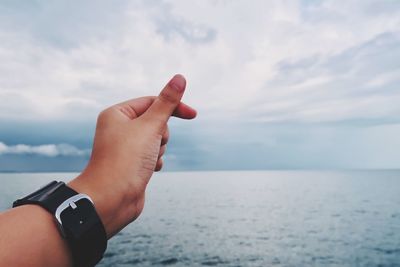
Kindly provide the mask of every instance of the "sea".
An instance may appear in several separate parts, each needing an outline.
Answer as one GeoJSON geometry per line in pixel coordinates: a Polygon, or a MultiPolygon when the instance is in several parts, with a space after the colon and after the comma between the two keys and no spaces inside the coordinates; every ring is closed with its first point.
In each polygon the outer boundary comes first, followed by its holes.
{"type": "MultiPolygon", "coordinates": [[[[145,208],[141,216],[108,242],[108,248],[103,259],[97,266],[224,266],[228,267],[255,266],[400,266],[400,171],[230,171],[208,172],[162,172],[154,175],[148,187],[145,208]]],[[[34,190],[54,179],[67,181],[77,175],[73,173],[2,173],[0,177],[0,210],[9,209],[13,200],[34,190]]]]}

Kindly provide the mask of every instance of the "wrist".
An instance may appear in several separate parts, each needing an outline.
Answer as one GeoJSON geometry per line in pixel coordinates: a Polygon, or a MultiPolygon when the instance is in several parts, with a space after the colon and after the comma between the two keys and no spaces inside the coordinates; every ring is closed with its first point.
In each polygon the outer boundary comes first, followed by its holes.
{"type": "Polygon", "coordinates": [[[132,221],[138,217],[143,207],[144,201],[144,194],[134,194],[125,186],[118,184],[118,180],[111,176],[98,175],[97,174],[86,170],[68,183],[70,187],[79,193],[87,194],[93,201],[97,212],[105,228],[108,238],[110,238],[132,221]]]}

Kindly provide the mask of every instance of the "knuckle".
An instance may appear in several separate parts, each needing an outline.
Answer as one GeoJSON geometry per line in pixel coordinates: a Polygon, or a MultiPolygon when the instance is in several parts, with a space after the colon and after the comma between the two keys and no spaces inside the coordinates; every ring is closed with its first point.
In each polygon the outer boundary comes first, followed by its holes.
{"type": "Polygon", "coordinates": [[[166,145],[162,145],[160,149],[159,155],[159,159],[165,154],[166,150],[166,145]]]}
{"type": "Polygon", "coordinates": [[[157,171],[161,170],[163,166],[163,162],[161,158],[160,159],[157,163],[156,168],[157,171]]]}
{"type": "Polygon", "coordinates": [[[167,144],[169,139],[169,135],[168,134],[164,134],[162,137],[162,143],[161,141],[162,145],[163,145],[167,144]]]}
{"type": "Polygon", "coordinates": [[[98,115],[97,119],[98,123],[104,122],[108,118],[110,110],[109,108],[102,110],[98,115]]]}

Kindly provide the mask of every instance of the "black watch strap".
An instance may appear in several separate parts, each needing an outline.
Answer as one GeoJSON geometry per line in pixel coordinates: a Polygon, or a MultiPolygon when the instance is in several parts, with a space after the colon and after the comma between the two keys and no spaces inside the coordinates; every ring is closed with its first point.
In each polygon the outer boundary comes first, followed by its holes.
{"type": "Polygon", "coordinates": [[[74,262],[74,266],[84,267],[93,266],[100,261],[107,247],[107,236],[103,225],[99,217],[91,200],[87,195],[79,194],[74,190],[64,184],[66,183],[53,181],[44,187],[25,197],[14,202],[12,207],[28,204],[34,204],[39,205],[44,208],[56,217],[61,233],[68,243],[74,262]]]}

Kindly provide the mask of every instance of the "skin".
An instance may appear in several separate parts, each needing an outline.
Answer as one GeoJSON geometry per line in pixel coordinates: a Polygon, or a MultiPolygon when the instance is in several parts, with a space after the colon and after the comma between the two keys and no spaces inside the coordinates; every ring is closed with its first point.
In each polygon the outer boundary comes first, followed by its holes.
{"type": "MultiPolygon", "coordinates": [[[[166,151],[169,135],[167,122],[171,116],[186,119],[192,119],[196,117],[196,110],[181,102],[187,83],[182,75],[175,75],[157,97],[144,97],[130,100],[117,104],[106,109],[99,114],[96,129],[91,157],[87,166],[80,175],[67,184],[80,193],[85,193],[91,197],[106,229],[108,238],[112,237],[141,214],[144,204],[146,187],[154,171],[160,171],[163,164],[162,157],[166,151]]],[[[26,205],[0,213],[0,266],[72,266],[71,256],[65,241],[59,233],[52,215],[37,205],[26,205]]]]}

